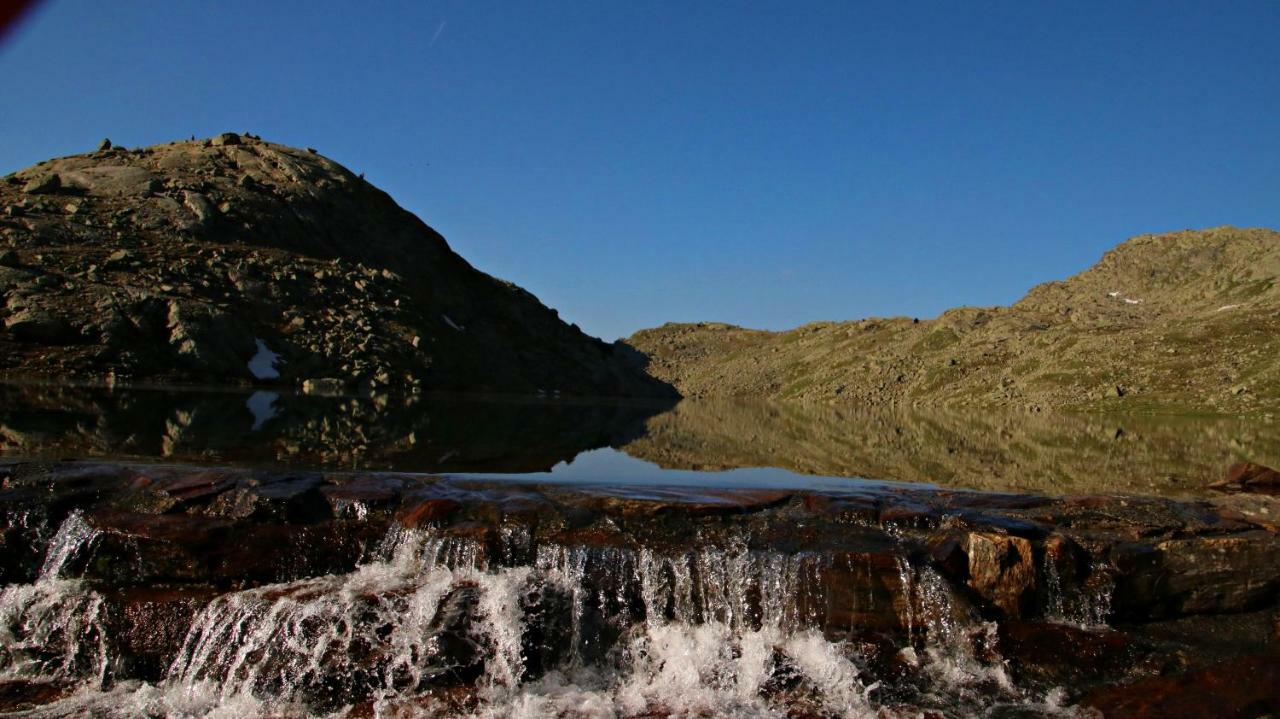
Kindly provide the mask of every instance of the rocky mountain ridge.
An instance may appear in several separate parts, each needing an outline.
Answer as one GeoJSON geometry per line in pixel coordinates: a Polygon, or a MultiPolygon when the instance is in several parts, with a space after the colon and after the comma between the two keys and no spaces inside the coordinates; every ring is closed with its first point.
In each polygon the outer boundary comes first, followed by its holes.
{"type": "Polygon", "coordinates": [[[673,397],[671,389],[637,371],[615,347],[584,334],[524,290],[476,270],[450,249],[443,237],[356,174],[310,149],[292,148],[229,132],[216,137],[127,150],[104,142],[96,152],[47,161],[0,179],[0,376],[118,382],[251,383],[268,381],[298,385],[315,392],[428,390],[655,397],[673,397]]]}
{"type": "Polygon", "coordinates": [[[1039,285],[1011,307],[953,309],[932,320],[900,317],[813,323],[783,333],[754,330],[718,323],[670,324],[636,333],[626,341],[647,357],[649,372],[692,397],[750,397],[888,406],[1001,406],[1034,410],[1048,408],[1270,414],[1280,409],[1280,233],[1267,229],[1220,228],[1135,237],[1105,255],[1098,264],[1065,281],[1039,285]]]}

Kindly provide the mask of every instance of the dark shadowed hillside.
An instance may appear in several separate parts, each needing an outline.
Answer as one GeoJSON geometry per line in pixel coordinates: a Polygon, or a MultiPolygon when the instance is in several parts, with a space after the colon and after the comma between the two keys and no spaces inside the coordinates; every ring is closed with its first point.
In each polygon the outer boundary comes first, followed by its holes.
{"type": "Polygon", "coordinates": [[[15,377],[246,383],[279,372],[280,380],[318,391],[423,389],[590,395],[671,396],[671,389],[633,369],[614,347],[569,326],[528,292],[470,267],[437,233],[358,175],[311,150],[292,149],[250,136],[229,135],[131,150],[105,146],[93,153],[44,162],[0,180],[0,374],[15,377]]]}

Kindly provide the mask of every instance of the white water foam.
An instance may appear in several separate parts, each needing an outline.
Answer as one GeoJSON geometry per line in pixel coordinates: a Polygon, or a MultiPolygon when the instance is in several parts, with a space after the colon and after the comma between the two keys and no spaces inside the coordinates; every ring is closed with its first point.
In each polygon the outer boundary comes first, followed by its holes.
{"type": "MultiPolygon", "coordinates": [[[[163,716],[206,717],[348,715],[350,697],[368,698],[362,710],[377,716],[576,717],[693,716],[774,717],[800,706],[810,714],[839,717],[908,716],[897,703],[890,713],[876,698],[881,687],[867,678],[856,646],[827,639],[799,598],[818,582],[821,565],[814,556],[749,551],[745,545],[663,554],[650,550],[541,546],[525,566],[491,566],[487,547],[479,542],[399,529],[390,532],[375,556],[351,573],[260,587],[220,596],[198,613],[163,683],[126,682],[104,689],[101,675],[72,697],[35,709],[32,716],[163,716]],[[528,636],[535,598],[564,624],[545,624],[549,643],[561,642],[555,661],[531,677],[528,636]],[[476,689],[466,701],[433,691],[459,683],[476,689]]],[[[969,710],[996,702],[1032,707],[1047,715],[1064,715],[1057,696],[1027,697],[1014,687],[999,657],[982,656],[981,646],[994,646],[993,627],[972,618],[933,569],[917,569],[904,559],[900,565],[905,625],[912,628],[914,645],[903,649],[923,658],[918,674],[928,684],[917,697],[923,707],[969,710]]],[[[48,579],[24,589],[31,599],[5,598],[4,607],[60,606],[76,593],[68,580],[48,579]]],[[[529,537],[517,533],[501,538],[503,562],[513,563],[529,537]]],[[[71,663],[63,667],[26,665],[26,676],[92,673],[71,663]]],[[[53,646],[95,646],[87,637],[56,639],[32,639],[53,646]]],[[[98,610],[71,607],[78,628],[98,610]]],[[[0,647],[20,647],[21,639],[4,634],[0,647]]],[[[39,608],[34,613],[53,618],[64,610],[39,608]]],[[[67,538],[83,535],[71,526],[67,538]]]]}
{"type": "Polygon", "coordinates": [[[78,680],[98,687],[104,682],[109,663],[102,620],[102,598],[78,580],[62,578],[68,564],[88,551],[99,536],[98,531],[88,524],[80,512],[72,512],[62,523],[50,542],[36,583],[9,586],[0,591],[0,679],[78,680]]]}

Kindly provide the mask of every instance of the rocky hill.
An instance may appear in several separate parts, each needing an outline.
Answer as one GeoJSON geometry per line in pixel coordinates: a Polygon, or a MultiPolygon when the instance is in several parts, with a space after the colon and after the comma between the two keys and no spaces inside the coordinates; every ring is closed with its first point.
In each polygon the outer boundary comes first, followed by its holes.
{"type": "Polygon", "coordinates": [[[361,177],[310,149],[291,148],[229,132],[214,138],[132,149],[103,145],[93,153],[46,161],[0,180],[0,376],[66,380],[225,383],[280,382],[325,392],[411,389],[620,396],[674,396],[670,388],[636,370],[616,347],[581,333],[523,289],[480,272],[452,251],[441,236],[361,177]]]}
{"type": "Polygon", "coordinates": [[[1039,285],[1011,307],[952,309],[935,319],[887,318],[815,323],[784,332],[769,332],[713,323],[671,324],[637,333],[627,341],[647,357],[650,374],[672,384],[686,396],[764,397],[872,405],[923,405],[1264,413],[1280,411],[1280,233],[1268,229],[1220,228],[1135,237],[1106,254],[1097,265],[1067,280],[1039,285]]]}

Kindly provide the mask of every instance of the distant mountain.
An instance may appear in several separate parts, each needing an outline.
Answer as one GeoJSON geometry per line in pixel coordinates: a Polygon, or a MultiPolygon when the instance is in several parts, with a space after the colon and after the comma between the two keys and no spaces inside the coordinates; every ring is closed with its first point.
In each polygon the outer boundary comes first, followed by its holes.
{"type": "Polygon", "coordinates": [[[128,150],[105,143],[97,152],[47,161],[0,180],[0,373],[7,377],[212,383],[278,381],[324,392],[409,389],[621,396],[675,396],[669,387],[637,370],[617,347],[586,335],[521,288],[478,271],[450,249],[444,238],[359,176],[315,152],[272,144],[253,136],[228,133],[214,138],[128,150]]]}
{"type": "Polygon", "coordinates": [[[626,341],[647,358],[648,372],[689,396],[765,397],[873,405],[930,405],[1265,413],[1280,410],[1280,234],[1269,229],[1220,228],[1135,237],[1107,253],[1095,266],[1067,280],[1039,285],[1011,307],[953,309],[934,319],[892,318],[813,323],[785,332],[769,332],[713,323],[671,324],[637,333],[626,341]]]}

